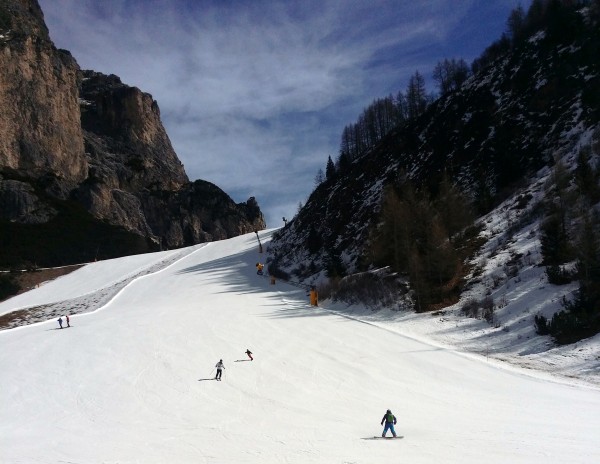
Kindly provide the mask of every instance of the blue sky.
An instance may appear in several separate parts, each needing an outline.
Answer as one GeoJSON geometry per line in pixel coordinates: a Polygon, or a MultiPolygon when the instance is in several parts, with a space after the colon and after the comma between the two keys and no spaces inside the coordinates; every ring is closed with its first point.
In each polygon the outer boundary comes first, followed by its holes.
{"type": "Polygon", "coordinates": [[[324,168],[328,156],[337,157],[341,132],[346,125],[354,123],[363,109],[376,99],[405,89],[409,78],[418,69],[425,77],[429,89],[436,90],[431,74],[436,63],[446,58],[463,58],[469,63],[506,30],[506,20],[510,11],[520,4],[526,9],[530,0],[402,0],[340,1],[320,0],[286,1],[242,0],[39,0],[55,46],[69,50],[82,68],[120,76],[123,82],[151,94],[160,107],[161,117],[173,145],[191,180],[202,179],[215,183],[239,203],[255,195],[270,227],[282,226],[282,217],[291,218],[313,189],[316,173],[324,168]]]}

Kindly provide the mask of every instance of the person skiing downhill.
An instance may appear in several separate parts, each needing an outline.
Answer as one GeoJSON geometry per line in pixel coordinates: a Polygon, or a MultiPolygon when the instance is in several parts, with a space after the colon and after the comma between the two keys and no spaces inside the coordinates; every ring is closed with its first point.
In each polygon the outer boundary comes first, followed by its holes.
{"type": "Polygon", "coordinates": [[[251,361],[253,360],[252,353],[248,348],[245,353],[247,354],[251,361]]]}
{"type": "Polygon", "coordinates": [[[222,373],[222,369],[225,369],[222,359],[214,366],[217,368],[215,379],[219,381],[221,380],[222,373]]]}
{"type": "Polygon", "coordinates": [[[383,431],[382,433],[382,437],[385,437],[388,430],[389,429],[394,437],[396,437],[397,436],[395,431],[394,426],[397,422],[396,417],[392,414],[391,410],[388,409],[384,415],[381,421],[381,425],[383,425],[385,421],[385,426],[383,431]]]}

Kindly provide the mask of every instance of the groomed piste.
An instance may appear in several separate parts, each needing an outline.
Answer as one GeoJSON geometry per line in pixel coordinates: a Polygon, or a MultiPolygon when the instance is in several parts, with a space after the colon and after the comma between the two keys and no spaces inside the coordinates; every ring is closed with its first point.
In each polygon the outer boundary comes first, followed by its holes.
{"type": "MultiPolygon", "coordinates": [[[[56,319],[0,332],[0,388],[0,462],[5,463],[370,463],[579,463],[600,463],[600,391],[595,388],[555,381],[532,370],[509,369],[487,360],[406,336],[399,326],[375,325],[322,308],[310,307],[305,290],[257,276],[255,266],[259,257],[254,234],[197,246],[149,274],[138,273],[144,259],[139,256],[92,264],[19,297],[19,305],[38,304],[41,292],[54,301],[95,294],[132,273],[136,275],[97,311],[70,316],[71,328],[59,329],[56,319]],[[399,420],[396,429],[402,440],[364,440],[381,434],[380,419],[389,408],[399,420]],[[219,358],[225,365],[222,382],[212,381],[219,358]],[[245,350],[251,350],[254,361],[248,360],[245,350]]],[[[148,256],[148,266],[156,264],[157,256],[148,256]]],[[[269,232],[260,234],[266,244],[269,232]]]]}

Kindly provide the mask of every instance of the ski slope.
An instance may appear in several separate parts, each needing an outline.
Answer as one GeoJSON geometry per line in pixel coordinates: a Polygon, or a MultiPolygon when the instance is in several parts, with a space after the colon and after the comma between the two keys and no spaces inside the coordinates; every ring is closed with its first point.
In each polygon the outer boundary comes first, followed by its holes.
{"type": "MultiPolygon", "coordinates": [[[[324,309],[310,307],[305,291],[256,276],[254,265],[259,258],[254,234],[194,248],[158,271],[134,278],[99,311],[71,316],[71,328],[59,330],[55,320],[0,332],[0,463],[386,463],[600,463],[600,389],[554,382],[529,371],[501,368],[497,364],[419,341],[402,334],[398,328],[380,327],[324,309]],[[388,407],[397,415],[399,440],[363,440],[381,434],[380,420],[388,407]],[[213,381],[215,364],[220,358],[226,364],[222,382],[213,381]],[[247,361],[246,348],[253,352],[255,361],[247,361]]],[[[67,288],[91,290],[89,272],[83,268],[44,286],[44,292],[56,302],[67,288]]],[[[104,266],[106,284],[120,279],[104,266]]],[[[133,269],[126,264],[130,257],[111,269],[133,269]]],[[[93,287],[102,287],[100,276],[96,275],[93,287]]],[[[27,297],[20,296],[20,305],[27,304],[27,297]]]]}

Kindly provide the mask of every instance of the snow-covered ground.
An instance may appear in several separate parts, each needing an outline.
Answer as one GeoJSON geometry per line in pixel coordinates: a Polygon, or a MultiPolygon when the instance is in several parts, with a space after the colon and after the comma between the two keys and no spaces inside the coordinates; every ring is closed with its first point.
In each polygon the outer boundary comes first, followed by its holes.
{"type": "Polygon", "coordinates": [[[89,264],[79,270],[75,278],[67,278],[52,280],[50,285],[42,284],[33,291],[18,295],[10,299],[0,303],[0,315],[12,312],[16,310],[41,306],[48,307],[58,310],[58,314],[67,314],[85,312],[97,309],[112,298],[121,289],[133,280],[142,275],[152,273],[163,268],[204,245],[198,245],[188,248],[154,253],[142,254],[131,256],[124,259],[110,259],[89,264]]]}
{"type": "MultiPolygon", "coordinates": [[[[538,346],[549,341],[523,330],[519,351],[500,350],[508,333],[514,337],[521,323],[507,318],[496,329],[479,320],[459,320],[453,313],[417,315],[389,310],[376,311],[338,306],[310,307],[305,291],[280,282],[275,285],[255,274],[255,262],[261,259],[254,234],[182,250],[95,263],[1,304],[0,313],[49,303],[70,313],[67,301],[77,301],[80,306],[71,318],[71,328],[60,330],[55,319],[0,331],[0,391],[0,462],[5,463],[371,463],[392,462],[423,463],[600,463],[600,391],[598,379],[597,338],[553,354],[538,346]],[[388,407],[397,415],[400,441],[365,440],[381,433],[380,420],[388,407]],[[222,382],[213,381],[215,363],[222,358],[226,368],[222,382]],[[545,360],[563,358],[560,372],[542,368],[545,360]],[[580,363],[584,362],[592,373],[582,377],[580,363]],[[530,361],[529,370],[518,367],[523,357],[530,361]],[[244,351],[249,348],[256,360],[248,361],[244,351]],[[497,361],[500,352],[508,362],[497,361]]],[[[260,239],[266,244],[270,232],[263,232],[260,239]]],[[[506,294],[507,303],[519,296],[506,294]]]]}

